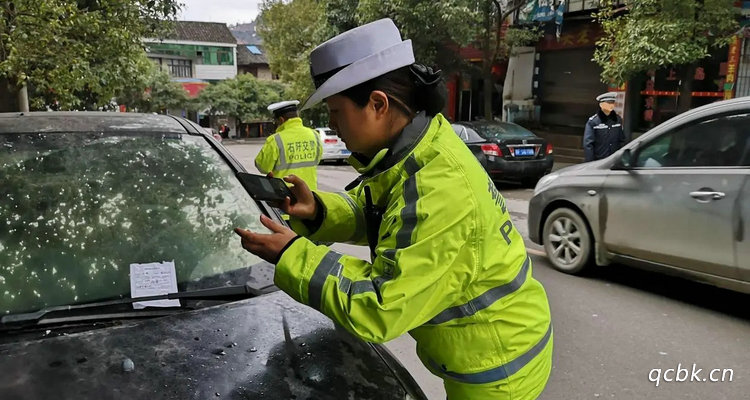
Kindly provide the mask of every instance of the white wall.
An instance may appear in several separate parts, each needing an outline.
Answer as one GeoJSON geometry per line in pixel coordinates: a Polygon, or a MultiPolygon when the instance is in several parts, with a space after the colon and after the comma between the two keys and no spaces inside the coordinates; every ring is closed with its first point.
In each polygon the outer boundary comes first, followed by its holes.
{"type": "Polygon", "coordinates": [[[508,121],[505,105],[510,103],[515,104],[528,110],[533,110],[532,91],[533,82],[535,74],[534,73],[535,47],[520,47],[514,49],[509,61],[508,68],[503,88],[502,117],[504,121],[508,121]]]}
{"type": "Polygon", "coordinates": [[[233,79],[237,74],[237,69],[236,65],[212,65],[194,64],[195,72],[194,78],[209,80],[233,79]]]}
{"type": "Polygon", "coordinates": [[[523,47],[514,49],[514,53],[510,58],[507,72],[504,84],[503,99],[509,98],[511,100],[527,100],[532,98],[532,88],[534,73],[534,65],[535,49],[532,47],[523,47]]]}

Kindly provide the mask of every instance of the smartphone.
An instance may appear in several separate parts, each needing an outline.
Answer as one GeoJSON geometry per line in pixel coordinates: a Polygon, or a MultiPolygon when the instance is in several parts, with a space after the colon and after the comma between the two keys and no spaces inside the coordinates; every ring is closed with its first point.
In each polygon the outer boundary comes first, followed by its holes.
{"type": "Polygon", "coordinates": [[[256,200],[269,201],[282,201],[288,196],[293,203],[297,201],[284,180],[277,178],[270,178],[266,176],[246,173],[238,171],[237,176],[241,183],[245,188],[256,200]]]}

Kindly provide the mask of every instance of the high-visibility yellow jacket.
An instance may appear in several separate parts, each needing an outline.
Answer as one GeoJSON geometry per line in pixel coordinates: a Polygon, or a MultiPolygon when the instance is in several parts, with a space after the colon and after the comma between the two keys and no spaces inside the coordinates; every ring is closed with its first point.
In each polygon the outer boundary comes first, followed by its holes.
{"type": "Polygon", "coordinates": [[[273,171],[274,177],[281,178],[293,174],[301,178],[313,190],[317,189],[317,166],[321,160],[323,152],[319,137],[315,131],[303,125],[301,118],[291,118],[278,127],[275,134],[268,137],[263,147],[255,160],[255,166],[263,175],[273,171]]]}
{"type": "Polygon", "coordinates": [[[292,218],[290,224],[300,236],[284,249],[277,264],[275,279],[276,285],[297,300],[319,310],[360,338],[374,342],[386,342],[408,331],[416,341],[418,356],[431,371],[445,380],[449,399],[536,398],[544,388],[551,369],[552,345],[552,327],[547,296],[541,284],[532,277],[532,267],[521,236],[512,223],[504,200],[487,174],[441,114],[429,119],[420,113],[404,130],[392,148],[381,152],[367,165],[359,164],[354,157],[349,160],[363,175],[358,185],[348,192],[337,193],[315,192],[325,216],[319,226],[292,218]],[[382,207],[383,215],[377,236],[373,263],[340,254],[310,241],[367,243],[365,186],[370,188],[374,205],[382,207]]]}

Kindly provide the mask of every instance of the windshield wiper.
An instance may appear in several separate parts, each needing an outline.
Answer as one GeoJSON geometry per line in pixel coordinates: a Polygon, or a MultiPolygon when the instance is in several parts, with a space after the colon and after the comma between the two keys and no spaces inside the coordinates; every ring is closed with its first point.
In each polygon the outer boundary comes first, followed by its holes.
{"type": "Polygon", "coordinates": [[[228,298],[245,298],[254,297],[264,294],[263,289],[256,289],[247,284],[197,290],[145,297],[129,298],[73,305],[52,306],[43,308],[34,312],[3,315],[0,319],[0,324],[5,325],[33,322],[39,322],[42,318],[48,314],[56,312],[87,309],[155,300],[181,299],[214,300],[228,298]]]}

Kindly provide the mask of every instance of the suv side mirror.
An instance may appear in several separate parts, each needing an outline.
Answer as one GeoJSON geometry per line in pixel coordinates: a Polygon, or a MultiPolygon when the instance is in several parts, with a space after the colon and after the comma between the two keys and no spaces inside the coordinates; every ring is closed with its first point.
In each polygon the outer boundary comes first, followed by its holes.
{"type": "Polygon", "coordinates": [[[629,170],[633,168],[633,158],[632,153],[630,149],[625,149],[621,154],[619,158],[615,162],[612,169],[617,170],[629,170]]]}

